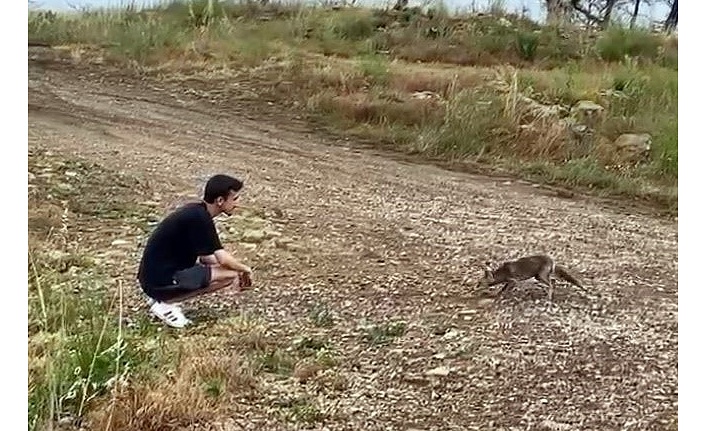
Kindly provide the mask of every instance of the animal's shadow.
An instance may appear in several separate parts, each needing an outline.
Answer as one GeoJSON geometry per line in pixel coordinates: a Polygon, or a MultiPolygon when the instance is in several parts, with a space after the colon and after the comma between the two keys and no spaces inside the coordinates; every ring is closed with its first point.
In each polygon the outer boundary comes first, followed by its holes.
{"type": "MultiPolygon", "coordinates": [[[[476,297],[492,299],[498,304],[509,303],[536,302],[549,302],[548,291],[548,287],[534,280],[524,280],[517,282],[515,286],[502,292],[503,285],[502,284],[477,292],[476,297]]],[[[592,301],[588,298],[585,293],[568,283],[556,281],[554,285],[552,303],[558,304],[567,302],[584,305],[592,301]]]]}

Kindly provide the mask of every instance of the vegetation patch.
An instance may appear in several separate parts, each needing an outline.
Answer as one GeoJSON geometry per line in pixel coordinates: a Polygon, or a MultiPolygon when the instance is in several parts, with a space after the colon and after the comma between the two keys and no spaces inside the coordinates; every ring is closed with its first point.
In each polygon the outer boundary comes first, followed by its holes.
{"type": "Polygon", "coordinates": [[[149,67],[237,69],[257,78],[260,93],[306,110],[311,119],[336,131],[376,140],[387,147],[433,159],[492,166],[549,183],[597,190],[604,194],[635,196],[677,208],[677,38],[642,29],[611,25],[600,31],[541,25],[522,15],[505,12],[498,3],[483,13],[451,14],[444,3],[399,9],[331,8],[279,3],[202,1],[174,2],[151,8],[100,9],[71,14],[32,12],[29,17],[29,38],[51,43],[104,47],[103,60],[149,67]],[[624,134],[649,134],[643,157],[614,160],[617,139],[624,134]],[[591,101],[603,108],[599,123],[589,125],[569,114],[583,101],[591,101]]]}

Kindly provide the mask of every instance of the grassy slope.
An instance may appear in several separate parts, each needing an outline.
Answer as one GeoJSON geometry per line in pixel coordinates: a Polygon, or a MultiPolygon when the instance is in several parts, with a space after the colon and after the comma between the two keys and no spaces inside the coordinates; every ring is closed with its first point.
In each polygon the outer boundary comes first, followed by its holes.
{"type": "Polygon", "coordinates": [[[260,93],[295,104],[331,129],[371,139],[404,152],[445,160],[480,163],[550,183],[589,188],[603,193],[647,198],[675,211],[677,200],[677,41],[643,31],[614,28],[602,34],[546,28],[521,17],[491,15],[451,17],[442,6],[425,11],[385,12],[366,9],[327,10],[274,4],[264,7],[252,4],[212,4],[197,1],[192,9],[181,3],[171,3],[158,10],[139,13],[129,9],[91,12],[72,16],[30,14],[29,38],[59,44],[102,45],[105,60],[145,68],[236,71],[256,76],[261,85],[260,93]],[[558,123],[580,99],[599,102],[607,110],[588,149],[577,150],[558,123]],[[654,144],[648,161],[637,166],[615,166],[604,146],[626,132],[652,134],[654,144]],[[527,105],[523,96],[564,114],[548,116],[527,105]],[[423,90],[431,92],[426,99],[412,97],[423,90]]]}

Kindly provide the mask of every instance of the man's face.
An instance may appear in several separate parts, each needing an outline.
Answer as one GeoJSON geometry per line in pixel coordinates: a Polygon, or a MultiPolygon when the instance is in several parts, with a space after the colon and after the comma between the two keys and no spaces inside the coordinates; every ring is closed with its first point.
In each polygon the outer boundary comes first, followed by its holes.
{"type": "Polygon", "coordinates": [[[240,196],[240,192],[234,192],[231,190],[227,198],[225,199],[221,197],[217,198],[217,201],[222,212],[229,216],[231,216],[234,212],[237,207],[237,202],[240,196]]]}

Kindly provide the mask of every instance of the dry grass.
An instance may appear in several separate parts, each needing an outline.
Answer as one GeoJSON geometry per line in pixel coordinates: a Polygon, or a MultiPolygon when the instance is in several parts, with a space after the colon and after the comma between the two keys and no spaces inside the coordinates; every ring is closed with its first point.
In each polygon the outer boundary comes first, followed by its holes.
{"type": "Polygon", "coordinates": [[[394,95],[387,95],[383,94],[375,96],[363,93],[344,96],[328,95],[321,95],[316,98],[317,110],[333,113],[342,119],[352,123],[366,123],[380,125],[395,123],[410,126],[422,124],[438,124],[443,117],[443,106],[435,99],[409,99],[394,95]]]}
{"type": "Polygon", "coordinates": [[[152,430],[179,429],[184,426],[210,422],[223,415],[226,406],[229,413],[237,412],[237,404],[235,400],[252,397],[257,388],[257,381],[252,368],[245,358],[237,354],[225,355],[212,352],[213,344],[203,345],[188,343],[176,368],[165,374],[159,374],[147,380],[132,381],[114,390],[110,398],[95,406],[91,414],[87,418],[93,429],[112,430],[152,430]]]}
{"type": "Polygon", "coordinates": [[[390,76],[390,88],[407,93],[411,93],[428,91],[434,93],[444,99],[449,99],[457,90],[465,88],[471,88],[482,85],[487,80],[487,74],[481,70],[472,68],[466,69],[443,69],[439,70],[432,68],[416,68],[398,65],[390,76]]]}

